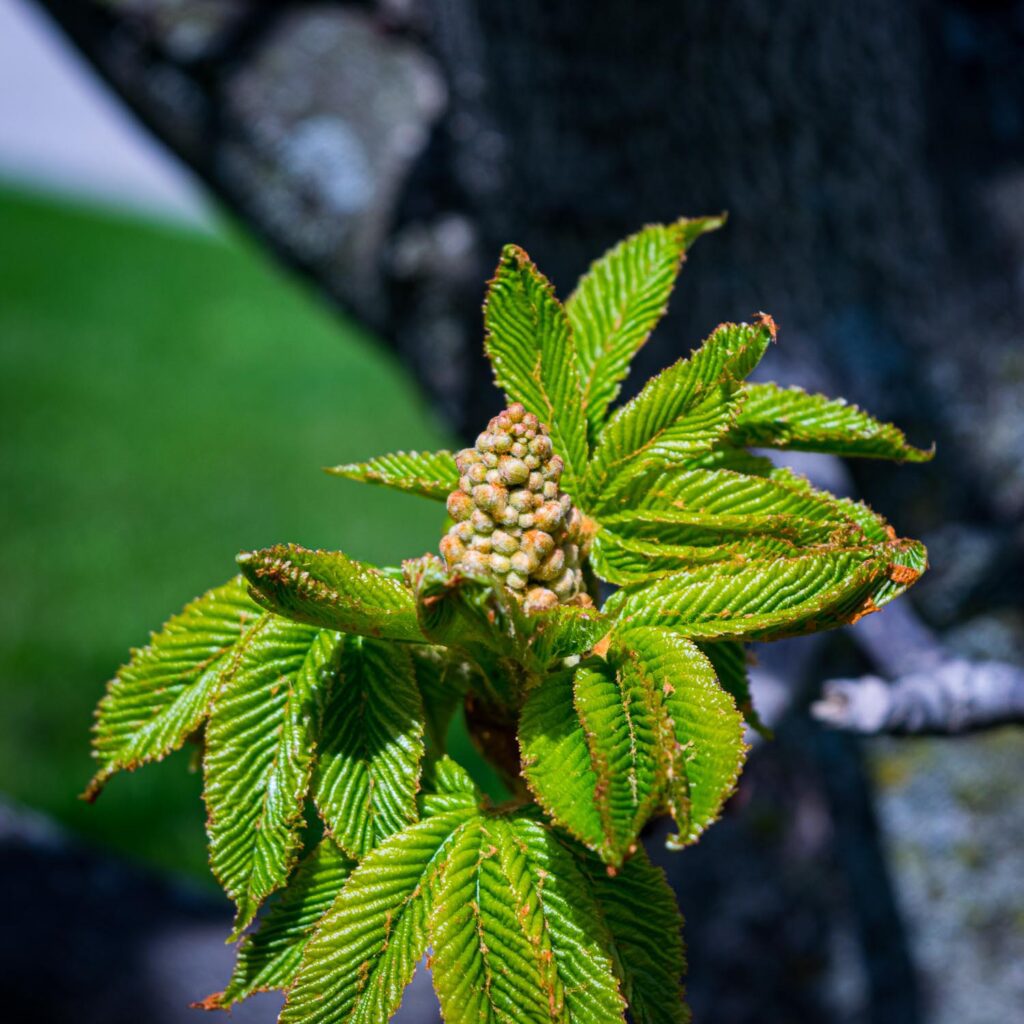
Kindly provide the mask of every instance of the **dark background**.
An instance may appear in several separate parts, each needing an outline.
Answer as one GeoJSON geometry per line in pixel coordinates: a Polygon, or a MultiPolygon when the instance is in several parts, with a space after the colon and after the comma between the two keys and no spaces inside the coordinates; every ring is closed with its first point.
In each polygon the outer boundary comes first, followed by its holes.
{"type": "MultiPolygon", "coordinates": [[[[804,463],[837,489],[855,490],[930,549],[933,570],[912,594],[916,613],[959,655],[1024,663],[1024,398],[1024,3],[799,0],[622,4],[397,0],[372,4],[47,0],[42,4],[147,127],[201,177],[230,221],[217,242],[4,195],[0,253],[4,401],[5,561],[16,587],[4,613],[3,691],[14,710],[2,766],[4,788],[102,844],[167,868],[200,872],[198,785],[175,760],[115,786],[95,810],[71,810],[66,797],[84,777],[87,711],[126,648],[188,596],[227,574],[234,549],[286,538],[387,561],[434,544],[437,514],[409,498],[359,494],[308,469],[399,447],[426,447],[473,434],[500,403],[480,355],[480,298],[502,242],[518,241],[565,294],[592,258],[645,222],[729,210],[729,226],[693,249],[665,325],[638,358],[632,386],[692,347],[718,322],[768,310],[782,328],[764,375],[857,400],[940,452],[928,467],[804,463]]],[[[1002,1020],[1024,1001],[1024,894],[1019,890],[1024,749],[1016,726],[967,737],[857,740],[824,729],[804,710],[825,678],[886,669],[858,633],[764,653],[778,740],[758,749],[728,815],[695,849],[666,861],[688,920],[692,1002],[698,1021],[975,1022],[1002,1020]]],[[[176,1020],[174,999],[206,995],[207,946],[225,909],[13,813],[3,877],[22,901],[5,938],[7,1001],[30,1020],[176,1020]],[[176,989],[163,988],[151,965],[171,957],[176,989]]]]}

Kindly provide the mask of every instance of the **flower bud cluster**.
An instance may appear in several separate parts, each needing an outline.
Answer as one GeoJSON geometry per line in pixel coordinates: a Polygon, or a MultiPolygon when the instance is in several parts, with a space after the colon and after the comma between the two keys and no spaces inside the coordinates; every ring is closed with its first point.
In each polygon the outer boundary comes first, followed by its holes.
{"type": "Polygon", "coordinates": [[[447,507],[454,524],[442,540],[440,550],[451,570],[461,569],[471,574],[496,576],[510,589],[524,599],[528,611],[538,611],[583,595],[580,546],[584,535],[582,516],[559,486],[564,462],[554,451],[546,428],[517,402],[489,422],[487,430],[480,434],[474,447],[462,450],[455,457],[460,476],[459,488],[448,496],[447,507]]]}

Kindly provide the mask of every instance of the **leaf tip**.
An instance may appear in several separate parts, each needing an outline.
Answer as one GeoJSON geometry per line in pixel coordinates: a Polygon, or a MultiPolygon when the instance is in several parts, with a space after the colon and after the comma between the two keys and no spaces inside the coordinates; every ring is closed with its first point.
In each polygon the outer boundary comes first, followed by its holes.
{"type": "Polygon", "coordinates": [[[762,311],[755,314],[755,322],[767,329],[770,335],[772,343],[776,343],[778,330],[775,321],[768,313],[762,311]]]}
{"type": "Polygon", "coordinates": [[[189,1008],[208,1011],[221,1010],[227,1009],[223,1001],[224,992],[215,992],[198,1001],[195,1001],[189,1004],[189,1008]]]}

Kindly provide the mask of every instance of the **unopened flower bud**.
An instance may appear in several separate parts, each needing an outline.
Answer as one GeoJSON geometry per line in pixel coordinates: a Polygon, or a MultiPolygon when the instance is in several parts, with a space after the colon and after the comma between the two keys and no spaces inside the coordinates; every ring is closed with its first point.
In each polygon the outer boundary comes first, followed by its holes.
{"type": "Polygon", "coordinates": [[[449,496],[446,504],[448,513],[452,519],[458,522],[464,521],[470,517],[474,509],[474,505],[471,497],[460,490],[452,492],[449,496]]]}

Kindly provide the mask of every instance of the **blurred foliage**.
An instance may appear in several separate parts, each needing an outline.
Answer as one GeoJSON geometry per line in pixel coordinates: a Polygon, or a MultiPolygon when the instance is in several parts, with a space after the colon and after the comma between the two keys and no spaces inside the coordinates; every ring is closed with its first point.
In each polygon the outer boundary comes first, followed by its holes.
{"type": "Polygon", "coordinates": [[[376,450],[450,443],[424,408],[398,365],[357,328],[339,321],[230,231],[215,238],[0,191],[0,548],[8,589],[0,608],[0,791],[50,814],[89,838],[168,867],[207,877],[199,775],[189,773],[187,753],[119,782],[91,809],[76,799],[93,769],[88,752],[91,709],[130,646],[142,644],[170,610],[235,573],[235,552],[287,539],[309,546],[343,547],[355,556],[387,564],[437,546],[442,514],[429,502],[328,477],[320,469],[376,450]]]}

